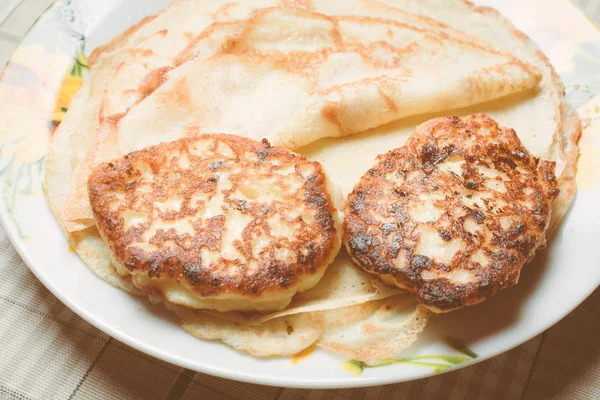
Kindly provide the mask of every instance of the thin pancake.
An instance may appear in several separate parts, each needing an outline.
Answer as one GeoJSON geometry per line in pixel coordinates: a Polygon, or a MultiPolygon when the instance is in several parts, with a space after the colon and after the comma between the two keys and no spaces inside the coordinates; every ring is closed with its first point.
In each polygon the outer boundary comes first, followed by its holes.
{"type": "Polygon", "coordinates": [[[385,299],[339,309],[323,311],[325,329],[323,335],[315,345],[355,360],[366,362],[375,362],[396,357],[399,353],[413,344],[426,325],[430,314],[425,307],[416,304],[414,299],[405,294],[385,299]]]}
{"type": "Polygon", "coordinates": [[[168,304],[169,309],[179,316],[183,328],[198,338],[210,340],[220,340],[238,350],[247,352],[258,357],[266,357],[292,355],[314,344],[320,347],[359,361],[374,362],[390,358],[412,345],[424,328],[428,320],[429,314],[425,308],[416,304],[413,299],[405,294],[384,299],[320,312],[304,313],[279,317],[257,325],[242,325],[222,318],[218,315],[196,310],[190,310],[168,304]]]}
{"type": "MultiPolygon", "coordinates": [[[[221,131],[250,137],[258,140],[264,137],[274,144],[294,149],[322,138],[351,135],[407,116],[479,103],[535,87],[541,77],[535,68],[506,53],[497,52],[491,45],[484,46],[448,35],[443,35],[396,21],[355,16],[332,17],[321,14],[278,9],[266,9],[255,12],[242,29],[234,29],[225,46],[218,46],[215,56],[195,58],[208,43],[222,43],[222,34],[217,30],[197,41],[182,59],[187,62],[170,72],[164,84],[128,112],[118,125],[118,139],[121,152],[126,153],[167,140],[172,140],[195,133],[194,126],[201,132],[221,131]],[[440,69],[450,71],[442,76],[436,72],[440,69]],[[209,84],[198,85],[199,80],[209,84]],[[277,96],[284,91],[286,96],[277,96]]],[[[231,24],[223,27],[231,32],[231,24]]]]}
{"type": "Polygon", "coordinates": [[[256,357],[267,357],[291,355],[297,353],[315,343],[322,335],[324,330],[323,317],[320,313],[290,315],[274,319],[259,325],[242,325],[222,319],[217,315],[168,304],[167,308],[175,313],[181,320],[182,327],[196,337],[207,340],[220,340],[237,350],[244,351],[256,357]]]}

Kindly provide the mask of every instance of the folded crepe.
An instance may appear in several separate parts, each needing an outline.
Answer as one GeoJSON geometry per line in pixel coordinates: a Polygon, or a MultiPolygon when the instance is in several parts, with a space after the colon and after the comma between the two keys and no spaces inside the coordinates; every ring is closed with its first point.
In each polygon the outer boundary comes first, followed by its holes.
{"type": "Polygon", "coordinates": [[[179,57],[180,66],[169,73],[162,85],[128,112],[116,125],[120,152],[126,153],[164,141],[202,132],[233,132],[256,139],[266,138],[273,144],[295,149],[323,138],[344,136],[364,131],[404,117],[480,103],[535,87],[541,78],[536,68],[509,55],[450,35],[441,35],[392,20],[357,16],[332,16],[302,11],[274,8],[261,10],[246,20],[213,28],[208,35],[203,35],[179,57]]]}

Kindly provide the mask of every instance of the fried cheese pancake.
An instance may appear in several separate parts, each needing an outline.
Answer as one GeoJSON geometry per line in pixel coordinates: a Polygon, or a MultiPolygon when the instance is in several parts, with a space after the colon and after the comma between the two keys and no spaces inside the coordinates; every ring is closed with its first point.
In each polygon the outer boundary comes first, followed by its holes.
{"type": "Polygon", "coordinates": [[[384,280],[416,294],[419,301],[435,312],[443,312],[480,302],[517,283],[522,267],[532,259],[537,249],[545,244],[545,232],[549,225],[553,201],[557,195],[554,162],[542,161],[529,153],[512,129],[501,127],[483,113],[462,118],[456,117],[437,118],[420,125],[404,146],[379,156],[374,167],[364,175],[349,196],[346,211],[344,243],[354,262],[362,268],[384,280]]]}
{"type": "Polygon", "coordinates": [[[336,196],[319,164],[282,148],[236,136],[214,134],[165,143],[133,153],[115,161],[98,166],[89,178],[89,197],[100,233],[109,248],[114,264],[121,276],[131,275],[134,286],[169,302],[193,308],[224,311],[239,310],[279,310],[287,306],[293,295],[316,285],[340,248],[341,224],[334,200],[336,196]]]}

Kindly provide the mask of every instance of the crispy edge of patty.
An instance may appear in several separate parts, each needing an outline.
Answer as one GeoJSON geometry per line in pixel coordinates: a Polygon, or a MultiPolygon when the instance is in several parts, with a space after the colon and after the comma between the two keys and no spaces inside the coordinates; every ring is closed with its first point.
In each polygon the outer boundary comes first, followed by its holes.
{"type": "MultiPolygon", "coordinates": [[[[111,250],[111,254],[121,273],[126,272],[143,277],[143,289],[152,294],[164,296],[156,286],[147,286],[148,278],[156,278],[165,273],[173,281],[182,282],[184,287],[198,296],[207,298],[229,300],[242,297],[251,302],[263,302],[260,298],[264,293],[293,292],[283,296],[287,302],[297,290],[305,290],[316,284],[334,258],[340,246],[341,227],[340,218],[331,192],[333,188],[319,163],[308,160],[303,156],[277,146],[270,146],[267,141],[259,142],[234,135],[222,134],[204,134],[154,146],[129,154],[120,159],[97,166],[89,177],[88,185],[91,205],[102,237],[111,250]],[[283,164],[297,166],[309,163],[317,172],[306,179],[303,186],[306,198],[300,199],[306,206],[314,208],[316,217],[311,225],[312,229],[305,230],[302,237],[304,244],[310,240],[311,253],[291,265],[278,265],[266,259],[267,265],[261,265],[260,273],[229,280],[198,268],[183,250],[170,254],[158,252],[137,255],[146,258],[141,263],[136,261],[136,255],[127,250],[127,245],[138,239],[145,229],[123,232],[123,217],[114,212],[110,212],[111,197],[103,193],[119,190],[126,190],[126,177],[139,175],[132,163],[141,160],[148,163],[155,172],[161,169],[160,155],[172,151],[185,152],[192,143],[204,140],[222,141],[232,148],[239,158],[248,152],[256,154],[258,162],[268,162],[272,158],[284,160],[283,164]],[[315,237],[314,230],[319,232],[315,237]]],[[[208,234],[205,244],[212,247],[219,246],[220,241],[208,234]]],[[[261,218],[257,210],[251,210],[254,219],[261,218]]],[[[215,216],[211,221],[218,226],[220,216],[215,216]]],[[[190,169],[199,167],[191,164],[190,169]]]]}
{"type": "MultiPolygon", "coordinates": [[[[345,211],[343,242],[355,264],[386,282],[416,294],[418,300],[435,312],[445,312],[480,302],[517,283],[522,267],[532,260],[538,248],[545,246],[545,232],[549,225],[552,202],[558,194],[553,162],[541,161],[529,153],[520,142],[514,130],[500,127],[494,120],[482,114],[476,114],[462,119],[456,116],[433,119],[419,126],[404,146],[379,156],[374,167],[363,176],[349,196],[345,211]],[[414,187],[407,191],[393,187],[396,202],[385,206],[397,206],[395,220],[401,240],[390,245],[384,241],[391,233],[392,225],[381,223],[371,216],[370,211],[383,212],[390,216],[389,210],[376,210],[378,200],[390,185],[383,175],[392,172],[418,170],[424,172],[426,177],[435,172],[438,164],[457,154],[469,164],[486,161],[494,163],[493,169],[509,171],[522,166],[533,181],[522,182],[507,191],[507,196],[517,196],[529,187],[534,190],[535,209],[517,211],[510,203],[508,208],[519,216],[519,222],[504,231],[489,211],[464,206],[465,215],[457,216],[447,211],[462,199],[457,190],[444,200],[447,206],[443,210],[454,228],[449,231],[437,230],[443,241],[460,238],[467,244],[467,249],[461,249],[449,265],[436,262],[428,257],[413,253],[420,237],[415,238],[413,230],[419,225],[402,206],[416,205],[411,199],[414,194],[414,187]],[[484,266],[468,259],[487,244],[478,239],[461,227],[468,218],[489,232],[494,248],[502,250],[486,254],[495,261],[484,266]],[[423,279],[422,272],[426,270],[447,272],[464,267],[477,275],[479,281],[456,284],[445,278],[423,279]],[[469,153],[468,149],[458,149],[451,143],[461,144],[473,137],[476,153],[480,153],[480,159],[469,153]],[[398,268],[392,261],[405,249],[410,255],[404,268],[398,268]],[[495,145],[477,133],[482,129],[489,129],[494,139],[503,142],[495,145]]],[[[461,177],[454,177],[456,188],[477,190],[477,175],[468,167],[461,177]]],[[[428,190],[441,183],[432,181],[417,189],[428,190]]],[[[496,210],[501,217],[510,214],[496,210]]],[[[437,222],[428,224],[434,227],[437,222]]]]}

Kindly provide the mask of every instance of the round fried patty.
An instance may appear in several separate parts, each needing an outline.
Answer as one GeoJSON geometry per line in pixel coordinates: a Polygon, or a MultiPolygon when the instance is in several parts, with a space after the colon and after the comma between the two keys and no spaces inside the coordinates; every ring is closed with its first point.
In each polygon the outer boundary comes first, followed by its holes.
{"type": "Polygon", "coordinates": [[[364,175],[349,196],[345,217],[344,243],[355,264],[386,282],[415,293],[420,301],[434,311],[443,312],[480,302],[517,282],[522,267],[532,259],[537,249],[545,244],[545,232],[549,224],[552,202],[557,193],[553,162],[541,161],[529,153],[512,129],[500,127],[489,117],[479,114],[464,118],[448,117],[431,120],[419,126],[404,146],[379,156],[374,167],[364,175]]]}
{"type": "Polygon", "coordinates": [[[192,137],[147,148],[96,168],[89,178],[89,197],[100,233],[109,248],[116,267],[121,275],[130,275],[135,286],[170,302],[190,307],[223,310],[275,310],[285,308],[294,294],[316,285],[341,246],[341,222],[321,165],[283,148],[232,135],[215,134],[192,137]]]}

